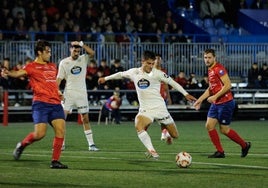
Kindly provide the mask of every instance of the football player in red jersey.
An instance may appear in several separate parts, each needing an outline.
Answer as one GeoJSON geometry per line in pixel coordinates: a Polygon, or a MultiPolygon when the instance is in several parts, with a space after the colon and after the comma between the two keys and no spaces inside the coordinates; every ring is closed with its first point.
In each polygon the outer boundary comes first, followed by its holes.
{"type": "Polygon", "coordinates": [[[239,135],[235,130],[231,129],[229,125],[230,125],[234,109],[235,109],[235,102],[232,95],[231,90],[231,82],[227,72],[223,65],[216,61],[216,57],[215,50],[211,49],[204,50],[204,62],[208,69],[208,73],[209,87],[205,91],[198,99],[194,104],[195,110],[199,110],[202,103],[205,99],[211,104],[208,112],[207,117],[206,127],[210,138],[217,151],[213,154],[208,156],[210,158],[225,158],[224,150],[221,144],[219,136],[217,131],[215,128],[218,123],[220,126],[220,132],[228,137],[235,142],[240,145],[242,149],[241,153],[241,157],[246,157],[251,146],[251,143],[246,141],[242,138],[239,135]]]}
{"type": "Polygon", "coordinates": [[[63,108],[61,104],[61,93],[56,82],[57,69],[56,64],[50,62],[51,52],[51,47],[50,43],[46,41],[41,40],[36,43],[35,50],[36,59],[21,69],[17,71],[9,71],[5,70],[5,74],[11,77],[16,77],[27,76],[30,80],[30,85],[33,91],[32,115],[35,126],[34,131],[28,134],[22,141],[18,143],[13,153],[14,159],[17,160],[19,159],[25,147],[31,144],[36,141],[38,141],[45,137],[47,129],[48,122],[52,127],[54,129],[55,135],[53,142],[53,150],[51,163],[50,167],[58,169],[65,169],[69,167],[63,164],[59,161],[61,154],[61,148],[63,143],[65,132],[65,118],[63,108]]]}

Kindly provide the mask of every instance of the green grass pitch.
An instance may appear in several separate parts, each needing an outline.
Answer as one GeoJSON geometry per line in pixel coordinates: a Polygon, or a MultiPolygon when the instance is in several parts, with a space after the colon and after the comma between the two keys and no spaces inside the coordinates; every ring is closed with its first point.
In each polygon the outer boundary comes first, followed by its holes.
{"type": "Polygon", "coordinates": [[[160,138],[160,128],[156,123],[152,124],[148,130],[154,145],[160,156],[158,161],[151,159],[146,159],[144,153],[146,150],[138,138],[134,127],[133,122],[123,122],[119,125],[99,125],[95,122],[91,123],[93,130],[95,143],[102,150],[98,152],[89,152],[86,140],[82,127],[75,122],[67,122],[66,150],[62,152],[61,162],[68,165],[69,169],[58,170],[49,168],[52,150],[53,129],[48,126],[47,136],[42,140],[31,145],[25,149],[19,161],[14,160],[12,154],[14,148],[17,142],[24,138],[26,134],[33,130],[33,123],[11,123],[7,126],[0,126],[0,187],[9,188],[23,187],[27,188],[32,187],[60,187],[64,188],[71,187],[87,187],[136,188],[147,187],[145,188],[172,187],[191,187],[195,188],[204,187],[211,187],[224,188],[228,187],[237,188],[243,187],[247,188],[252,187],[260,188],[268,187],[268,125],[267,121],[234,121],[231,126],[243,137],[247,140],[252,142],[252,147],[249,154],[246,158],[241,158],[240,155],[241,150],[239,146],[224,136],[220,135],[223,146],[227,157],[223,159],[210,159],[206,157],[215,151],[209,139],[204,125],[205,121],[176,121],[180,136],[172,145],[166,145],[160,138]],[[187,151],[192,155],[193,161],[191,167],[185,169],[177,167],[175,163],[175,155],[180,151],[187,151]]]}

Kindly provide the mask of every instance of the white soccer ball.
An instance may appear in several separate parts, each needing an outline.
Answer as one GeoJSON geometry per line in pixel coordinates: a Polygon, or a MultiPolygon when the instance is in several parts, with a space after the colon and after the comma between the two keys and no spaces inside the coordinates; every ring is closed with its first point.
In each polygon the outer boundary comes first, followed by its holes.
{"type": "Polygon", "coordinates": [[[186,168],[190,166],[192,162],[192,158],[190,154],[184,151],[181,152],[177,154],[175,159],[176,163],[177,166],[181,168],[186,168]]]}

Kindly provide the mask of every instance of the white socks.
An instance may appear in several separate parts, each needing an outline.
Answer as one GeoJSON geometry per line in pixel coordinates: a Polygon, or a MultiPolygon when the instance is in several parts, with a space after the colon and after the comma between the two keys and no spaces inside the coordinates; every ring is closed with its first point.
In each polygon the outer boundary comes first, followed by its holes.
{"type": "Polygon", "coordinates": [[[86,138],[88,142],[89,146],[94,145],[93,136],[92,130],[88,130],[84,131],[86,138]]]}
{"type": "Polygon", "coordinates": [[[151,139],[148,133],[146,133],[148,132],[144,130],[142,131],[137,133],[140,140],[144,145],[147,149],[149,151],[155,151],[155,150],[152,144],[151,139]]]}

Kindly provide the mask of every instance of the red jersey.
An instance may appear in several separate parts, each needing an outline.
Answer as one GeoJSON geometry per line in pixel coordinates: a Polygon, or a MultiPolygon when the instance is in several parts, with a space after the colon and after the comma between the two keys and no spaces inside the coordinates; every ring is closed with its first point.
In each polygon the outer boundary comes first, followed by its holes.
{"type": "MultiPolygon", "coordinates": [[[[213,95],[215,94],[222,89],[223,85],[223,84],[220,78],[225,75],[227,74],[227,72],[224,66],[219,63],[216,63],[212,68],[208,69],[208,74],[209,86],[210,94],[213,95]]],[[[227,102],[233,99],[233,96],[230,90],[229,91],[220,97],[216,100],[215,104],[220,104],[226,102],[227,102]]]]}
{"type": "Polygon", "coordinates": [[[23,68],[27,73],[27,75],[30,81],[30,85],[33,91],[33,101],[39,101],[54,104],[60,104],[61,102],[60,95],[59,97],[58,91],[58,87],[56,82],[57,70],[56,66],[54,63],[42,64],[35,62],[33,62],[28,64],[23,68]]]}

